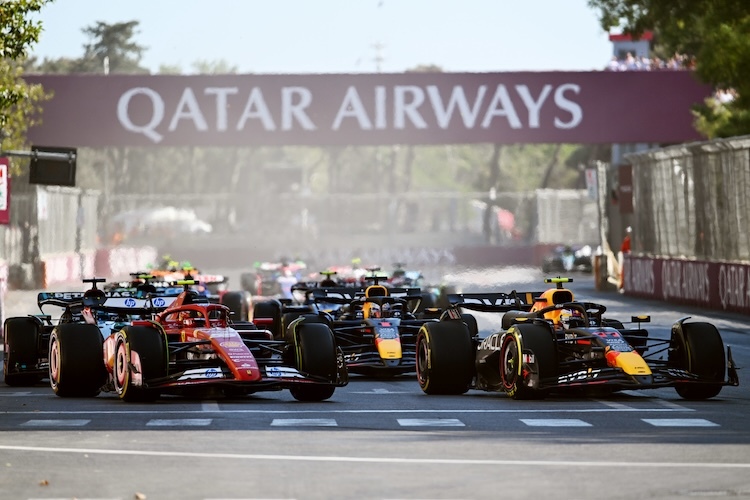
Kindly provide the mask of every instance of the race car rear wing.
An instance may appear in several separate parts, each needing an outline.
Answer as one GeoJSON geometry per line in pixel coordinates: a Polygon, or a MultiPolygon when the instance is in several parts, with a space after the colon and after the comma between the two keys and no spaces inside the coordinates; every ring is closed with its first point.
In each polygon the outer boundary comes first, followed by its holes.
{"type": "MultiPolygon", "coordinates": [[[[318,303],[341,304],[348,304],[356,300],[365,299],[365,288],[339,287],[331,287],[329,288],[318,288],[310,290],[309,292],[314,302],[318,303]]],[[[421,288],[388,288],[388,296],[408,301],[412,300],[421,299],[421,288]]]]}
{"type": "Polygon", "coordinates": [[[364,290],[360,288],[346,287],[330,287],[328,288],[315,288],[310,290],[309,293],[313,301],[317,303],[342,304],[348,304],[356,299],[364,296],[364,290]]]}
{"type": "MultiPolygon", "coordinates": [[[[91,306],[94,310],[111,313],[130,315],[146,315],[161,311],[167,308],[177,297],[166,297],[130,298],[115,297],[108,298],[103,302],[91,306]]],[[[88,300],[84,300],[85,305],[88,300]]]]}
{"type": "Polygon", "coordinates": [[[486,312],[504,312],[512,310],[517,310],[526,311],[530,310],[535,300],[542,295],[543,292],[519,292],[513,291],[509,293],[498,292],[488,293],[476,293],[448,294],[448,300],[451,307],[458,308],[464,308],[477,311],[486,312]]]}

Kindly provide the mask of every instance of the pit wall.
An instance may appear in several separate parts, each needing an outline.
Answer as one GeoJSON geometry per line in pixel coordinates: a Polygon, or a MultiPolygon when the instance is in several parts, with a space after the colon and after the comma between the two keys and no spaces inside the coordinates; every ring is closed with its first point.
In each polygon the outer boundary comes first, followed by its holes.
{"type": "Polygon", "coordinates": [[[671,303],[696,306],[709,309],[746,314],[750,314],[750,264],[679,259],[665,259],[630,255],[625,257],[623,270],[624,282],[623,287],[625,295],[659,300],[671,303]]]}

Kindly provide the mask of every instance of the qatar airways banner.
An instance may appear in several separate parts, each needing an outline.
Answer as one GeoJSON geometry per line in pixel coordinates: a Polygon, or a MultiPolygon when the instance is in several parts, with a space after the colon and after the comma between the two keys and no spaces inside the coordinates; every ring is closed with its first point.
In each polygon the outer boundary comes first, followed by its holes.
{"type": "Polygon", "coordinates": [[[55,96],[43,105],[42,124],[31,129],[28,137],[33,144],[74,147],[145,146],[370,145],[401,144],[530,143],[676,143],[701,139],[692,127],[691,106],[702,102],[712,89],[697,82],[690,71],[632,72],[421,73],[383,74],[232,75],[33,75],[25,78],[29,83],[40,83],[55,96]]]}
{"type": "Polygon", "coordinates": [[[750,314],[750,265],[744,264],[686,260],[626,256],[624,267],[624,289],[626,294],[680,304],[684,304],[719,310],[750,314]]]}

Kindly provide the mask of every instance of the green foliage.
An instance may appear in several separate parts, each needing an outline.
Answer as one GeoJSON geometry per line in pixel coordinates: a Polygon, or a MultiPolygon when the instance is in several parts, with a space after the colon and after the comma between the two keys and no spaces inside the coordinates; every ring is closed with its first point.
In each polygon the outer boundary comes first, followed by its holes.
{"type": "Polygon", "coordinates": [[[134,20],[132,21],[110,24],[100,21],[93,26],[83,28],[82,32],[90,37],[90,42],[85,45],[85,51],[80,68],[75,72],[101,72],[102,68],[108,65],[108,71],[112,73],[149,73],[146,69],[139,66],[145,48],[133,41],[139,22],[134,20]]]}
{"type": "Polygon", "coordinates": [[[684,54],[695,61],[695,72],[700,79],[720,90],[732,89],[738,94],[734,102],[721,104],[713,102],[695,108],[696,128],[709,137],[724,137],[750,134],[750,129],[747,117],[750,107],[750,81],[747,77],[750,72],[750,2],[743,0],[589,0],[589,5],[599,11],[601,24],[605,30],[619,26],[626,32],[637,36],[647,30],[655,31],[657,43],[670,53],[684,54]]]}
{"type": "Polygon", "coordinates": [[[238,68],[223,59],[217,61],[211,61],[199,60],[192,63],[192,67],[195,73],[200,74],[216,75],[217,74],[237,74],[238,68]]]}
{"type": "Polygon", "coordinates": [[[28,73],[60,74],[83,73],[97,73],[148,74],[148,69],[140,66],[142,55],[146,48],[137,43],[133,39],[137,33],[139,21],[132,21],[110,24],[100,21],[92,26],[85,27],[81,31],[89,37],[89,41],[83,46],[84,52],[82,57],[74,59],[67,58],[49,59],[45,58],[41,63],[34,58],[29,60],[25,68],[28,73]]]}
{"type": "Polygon", "coordinates": [[[41,22],[30,20],[29,15],[38,11],[50,0],[14,0],[12,1],[0,1],[0,59],[20,60],[27,56],[29,45],[38,41],[41,30],[41,22]]]}
{"type": "MultiPolygon", "coordinates": [[[[25,135],[29,127],[36,123],[36,114],[39,110],[39,103],[47,97],[40,86],[26,84],[21,77],[23,73],[23,62],[27,55],[29,47],[38,40],[41,29],[41,22],[30,20],[30,15],[39,11],[50,0],[17,0],[15,1],[0,1],[0,131],[2,131],[1,149],[10,150],[22,148],[25,142],[25,135]]],[[[11,167],[11,174],[18,174],[19,168],[14,160],[11,167]]]]}

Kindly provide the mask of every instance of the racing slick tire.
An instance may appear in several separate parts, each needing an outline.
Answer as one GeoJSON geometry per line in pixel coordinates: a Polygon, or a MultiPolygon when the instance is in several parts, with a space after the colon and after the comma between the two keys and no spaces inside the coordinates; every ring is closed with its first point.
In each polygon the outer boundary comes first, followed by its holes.
{"type": "Polygon", "coordinates": [[[115,335],[115,345],[113,375],[115,391],[120,399],[127,402],[150,402],[156,400],[159,395],[158,390],[148,388],[149,381],[165,377],[168,373],[168,359],[166,339],[158,329],[146,326],[127,326],[115,335]],[[136,383],[136,377],[140,379],[140,383],[136,383]]]}
{"type": "Polygon", "coordinates": [[[247,292],[254,293],[260,293],[256,288],[256,273],[240,273],[240,285],[242,290],[247,292]]]}
{"type": "Polygon", "coordinates": [[[437,307],[437,302],[436,298],[434,294],[429,292],[421,292],[421,299],[416,311],[415,310],[415,314],[424,313],[426,309],[429,309],[437,307]]]}
{"type": "Polygon", "coordinates": [[[461,319],[467,326],[469,330],[469,333],[472,338],[478,336],[478,326],[476,318],[470,314],[462,314],[461,319]]]}
{"type": "Polygon", "coordinates": [[[335,338],[329,327],[320,323],[307,323],[303,321],[297,326],[295,344],[297,370],[303,373],[326,378],[331,381],[331,384],[323,384],[305,383],[290,387],[290,393],[297,401],[322,401],[328,399],[333,395],[338,371],[337,356],[335,338]]]}
{"type": "Polygon", "coordinates": [[[39,326],[34,319],[27,317],[6,318],[4,326],[4,351],[3,372],[6,385],[13,386],[33,386],[42,380],[43,376],[38,373],[26,373],[17,371],[17,365],[35,367],[38,363],[40,357],[39,348],[39,326]]]}
{"type": "Polygon", "coordinates": [[[101,332],[96,325],[84,324],[60,324],[54,328],[50,335],[49,346],[49,377],[51,387],[56,395],[62,397],[94,397],[98,395],[106,382],[107,375],[103,357],[103,340],[101,332]]]}
{"type": "Polygon", "coordinates": [[[543,399],[546,393],[538,388],[539,381],[555,376],[557,371],[557,354],[553,337],[548,327],[534,324],[516,324],[502,338],[500,354],[500,372],[503,389],[509,398],[518,400],[527,399],[543,399]],[[530,351],[533,355],[535,370],[529,369],[528,363],[524,364],[524,353],[530,351]]]}
{"type": "Polygon", "coordinates": [[[294,312],[287,312],[282,315],[282,327],[284,338],[288,343],[293,344],[295,341],[295,335],[293,329],[288,328],[298,318],[303,317],[306,324],[317,323],[325,324],[325,319],[319,315],[307,312],[296,311],[294,312]]]}
{"type": "Polygon", "coordinates": [[[231,318],[234,321],[248,321],[250,309],[247,292],[241,291],[234,291],[232,292],[228,292],[223,295],[221,299],[221,304],[227,306],[232,314],[231,318]]]}
{"type": "Polygon", "coordinates": [[[284,334],[282,330],[282,315],[281,311],[282,307],[280,302],[276,300],[266,300],[268,301],[256,302],[253,306],[253,321],[257,318],[272,318],[272,325],[268,328],[272,333],[275,339],[279,340],[283,338],[284,334]]]}
{"type": "Polygon", "coordinates": [[[689,400],[702,400],[712,398],[719,394],[722,388],[726,369],[726,363],[724,351],[724,345],[719,332],[713,324],[705,322],[695,322],[691,323],[682,323],[680,328],[673,328],[672,335],[673,348],[669,353],[669,364],[699,376],[706,381],[714,379],[717,383],[676,383],[675,388],[676,392],[683,398],[689,400]]]}
{"type": "Polygon", "coordinates": [[[418,382],[423,392],[430,395],[456,395],[466,393],[470,387],[475,371],[476,350],[473,344],[469,326],[462,321],[448,320],[437,322],[425,323],[419,330],[416,343],[416,369],[418,382]]]}

